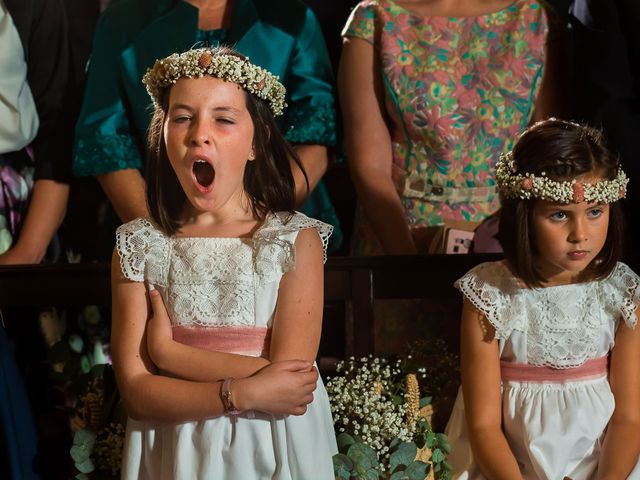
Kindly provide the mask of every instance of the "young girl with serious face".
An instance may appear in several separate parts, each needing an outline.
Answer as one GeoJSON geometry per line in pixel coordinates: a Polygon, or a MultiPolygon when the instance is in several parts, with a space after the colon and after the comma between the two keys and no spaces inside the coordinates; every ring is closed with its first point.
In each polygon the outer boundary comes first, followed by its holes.
{"type": "Polygon", "coordinates": [[[319,344],[323,302],[323,261],[331,227],[293,211],[295,187],[288,161],[297,158],[278,131],[272,117],[284,109],[284,88],[275,77],[228,48],[203,48],[158,60],[143,79],[156,108],[149,135],[147,194],[151,219],[138,219],[119,227],[113,261],[113,314],[112,349],[117,380],[129,414],[122,468],[123,479],[333,479],[332,455],[337,452],[327,394],[313,364],[319,344]]]}
{"type": "Polygon", "coordinates": [[[539,480],[640,479],[640,328],[636,327],[640,297],[640,278],[619,260],[623,235],[619,198],[625,197],[627,180],[616,159],[605,147],[599,131],[570,122],[551,119],[538,123],[526,130],[509,153],[498,161],[496,177],[503,204],[500,222],[500,237],[506,260],[478,265],[455,283],[464,296],[461,330],[461,362],[462,386],[447,428],[453,449],[450,459],[456,479],[534,479],[539,480]]]}

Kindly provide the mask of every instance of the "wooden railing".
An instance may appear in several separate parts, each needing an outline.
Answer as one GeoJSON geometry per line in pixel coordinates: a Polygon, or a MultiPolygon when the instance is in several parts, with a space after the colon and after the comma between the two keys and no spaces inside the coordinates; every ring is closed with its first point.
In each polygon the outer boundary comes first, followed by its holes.
{"type": "MultiPolygon", "coordinates": [[[[325,267],[325,307],[326,329],[332,330],[323,332],[324,337],[336,338],[345,343],[337,349],[345,355],[365,355],[374,351],[374,299],[436,299],[440,302],[451,302],[453,309],[460,305],[460,295],[453,287],[453,282],[473,266],[481,262],[499,258],[492,255],[428,255],[419,256],[343,257],[330,257],[325,267]],[[349,304],[350,308],[338,308],[332,310],[332,306],[349,304]],[[336,312],[340,312],[341,318],[336,318],[336,312]]],[[[0,307],[31,306],[35,307],[101,305],[106,306],[110,304],[110,265],[104,264],[47,265],[6,267],[0,268],[0,307]]],[[[450,338],[457,337],[458,322],[451,322],[444,327],[443,336],[450,338]]]]}

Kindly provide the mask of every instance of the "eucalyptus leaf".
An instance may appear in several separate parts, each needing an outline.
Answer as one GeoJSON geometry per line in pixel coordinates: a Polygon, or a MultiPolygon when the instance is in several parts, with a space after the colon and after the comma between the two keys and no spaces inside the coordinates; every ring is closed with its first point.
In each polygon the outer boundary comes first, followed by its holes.
{"type": "Polygon", "coordinates": [[[73,459],[75,463],[81,463],[89,458],[92,450],[88,449],[86,445],[73,445],[70,449],[70,455],[72,459],[73,459]]]}
{"type": "Polygon", "coordinates": [[[350,446],[356,442],[354,438],[350,434],[343,432],[338,435],[336,439],[339,452],[346,452],[350,446]]]}
{"type": "Polygon", "coordinates": [[[78,480],[89,480],[89,478],[86,474],[82,473],[80,473],[75,476],[75,479],[78,480]]]}
{"type": "Polygon", "coordinates": [[[411,464],[414,460],[416,456],[417,450],[415,443],[411,442],[403,442],[398,446],[397,450],[390,455],[390,471],[395,472],[397,465],[407,465],[411,464]]]}
{"type": "Polygon", "coordinates": [[[425,442],[426,440],[426,444],[429,448],[433,448],[437,443],[437,437],[435,433],[431,431],[429,431],[426,435],[425,442]]]}
{"type": "Polygon", "coordinates": [[[442,451],[438,448],[435,448],[432,453],[431,460],[434,463],[439,463],[445,460],[445,456],[442,451]]]}
{"type": "Polygon", "coordinates": [[[361,479],[366,478],[368,471],[369,470],[364,467],[356,464],[355,467],[353,474],[353,477],[357,479],[361,479]]]}
{"type": "Polygon", "coordinates": [[[405,474],[404,470],[400,470],[402,471],[394,472],[389,478],[389,480],[406,480],[407,478],[405,474]]]}
{"type": "Polygon", "coordinates": [[[420,408],[422,408],[432,403],[432,397],[430,396],[426,397],[422,397],[419,404],[420,406],[420,408]]]}
{"type": "Polygon", "coordinates": [[[337,478],[347,480],[350,478],[354,465],[350,458],[343,454],[340,453],[333,456],[333,461],[334,473],[337,478]]]}
{"type": "Polygon", "coordinates": [[[379,470],[375,468],[372,468],[367,471],[365,479],[368,480],[379,480],[381,476],[381,474],[379,470]]]}
{"type": "Polygon", "coordinates": [[[85,462],[79,463],[75,463],[75,468],[82,473],[83,473],[87,474],[92,472],[96,469],[95,468],[90,458],[89,458],[84,461],[85,462]]]}
{"type": "Polygon", "coordinates": [[[419,461],[414,461],[409,465],[405,471],[406,478],[410,480],[424,480],[427,475],[428,471],[428,466],[426,463],[419,461]]]}
{"type": "Polygon", "coordinates": [[[367,470],[378,465],[378,458],[376,452],[369,446],[363,443],[353,443],[348,450],[347,455],[354,463],[358,470],[362,469],[361,473],[365,476],[367,470]]]}
{"type": "Polygon", "coordinates": [[[73,440],[73,445],[85,445],[92,450],[95,443],[96,437],[95,433],[87,429],[81,429],[75,433],[73,440]]]}
{"type": "Polygon", "coordinates": [[[393,452],[402,442],[402,440],[396,437],[394,438],[393,438],[389,446],[389,450],[393,452]]]}
{"type": "Polygon", "coordinates": [[[447,454],[451,453],[452,448],[446,435],[442,433],[441,433],[436,434],[436,435],[438,442],[439,448],[443,450],[447,454]]]}

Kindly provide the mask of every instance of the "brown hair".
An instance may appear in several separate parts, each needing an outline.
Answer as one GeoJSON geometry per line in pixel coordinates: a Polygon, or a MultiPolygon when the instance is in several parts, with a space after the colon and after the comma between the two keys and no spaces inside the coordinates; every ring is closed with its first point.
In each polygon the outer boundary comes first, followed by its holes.
{"type": "MultiPolygon", "coordinates": [[[[267,102],[243,90],[246,98],[246,106],[254,125],[254,140],[255,160],[246,164],[243,183],[254,216],[261,221],[269,212],[284,211],[293,212],[295,204],[295,185],[290,163],[292,158],[307,179],[306,173],[297,155],[279,131],[267,102]]],[[[147,201],[152,219],[169,235],[175,233],[182,225],[180,215],[187,198],[168,159],[164,139],[164,124],[169,105],[170,86],[161,93],[159,105],[155,108],[149,129],[146,173],[147,201]]],[[[234,50],[227,47],[218,47],[212,51],[214,55],[235,55],[241,58],[245,58],[234,50]]]]}
{"type": "MultiPolygon", "coordinates": [[[[513,149],[513,161],[518,174],[531,173],[538,176],[544,172],[549,179],[560,181],[570,180],[585,174],[593,173],[609,180],[616,178],[619,166],[619,159],[606,146],[601,132],[593,128],[575,123],[551,118],[537,123],[527,129],[517,141],[513,149]]],[[[532,215],[535,199],[503,199],[500,216],[499,237],[507,260],[518,276],[530,287],[541,286],[545,280],[535,266],[534,255],[536,251],[531,225],[532,215]]],[[[583,272],[591,279],[602,279],[609,275],[622,255],[623,233],[623,217],[620,202],[610,204],[609,220],[607,238],[602,249],[583,272]]]]}

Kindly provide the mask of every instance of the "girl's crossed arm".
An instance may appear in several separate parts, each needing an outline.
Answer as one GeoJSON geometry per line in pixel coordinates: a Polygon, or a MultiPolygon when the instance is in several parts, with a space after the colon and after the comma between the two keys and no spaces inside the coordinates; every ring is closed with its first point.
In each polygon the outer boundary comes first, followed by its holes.
{"type": "Polygon", "coordinates": [[[281,280],[278,295],[278,300],[273,325],[270,350],[270,359],[205,350],[180,343],[173,340],[170,322],[162,300],[157,292],[151,296],[153,313],[147,328],[147,343],[151,360],[162,370],[182,378],[197,381],[215,381],[230,377],[240,378],[251,375],[272,362],[283,360],[305,360],[311,362],[315,360],[320,339],[323,301],[323,248],[317,231],[312,228],[300,231],[295,242],[296,260],[295,270],[286,273],[281,280]]]}
{"type": "Polygon", "coordinates": [[[464,403],[469,436],[474,458],[484,475],[488,478],[499,480],[514,480],[522,478],[517,464],[501,428],[502,416],[501,408],[502,400],[498,342],[495,337],[495,330],[484,316],[465,299],[463,306],[461,325],[461,373],[464,403]]]}
{"type": "Polygon", "coordinates": [[[150,358],[154,365],[163,371],[183,379],[201,382],[219,381],[229,377],[240,378],[250,376],[271,363],[266,358],[207,350],[178,342],[174,340],[170,319],[162,298],[157,289],[149,292],[152,314],[147,325],[146,342],[150,358]]]}
{"type": "MultiPolygon", "coordinates": [[[[127,280],[122,273],[117,253],[114,252],[112,264],[112,357],[118,385],[129,414],[132,418],[173,422],[199,420],[222,415],[224,407],[220,397],[221,382],[195,382],[158,375],[155,367],[149,356],[146,339],[146,324],[150,311],[143,284],[127,280]]],[[[233,385],[235,405],[242,410],[257,410],[280,414],[303,414],[316,386],[317,371],[310,369],[310,363],[305,361],[287,361],[267,366],[254,375],[236,380],[233,385]]]]}
{"type": "MultiPolygon", "coordinates": [[[[615,399],[615,410],[609,422],[601,455],[599,460],[598,475],[598,480],[613,479],[622,479],[627,477],[640,458],[640,392],[640,371],[638,367],[640,363],[640,329],[637,325],[634,330],[621,321],[616,334],[614,347],[611,354],[610,377],[610,383],[615,399]]],[[[640,307],[635,315],[640,315],[640,307]]]]}

